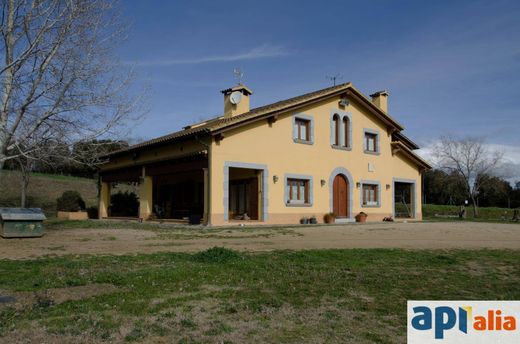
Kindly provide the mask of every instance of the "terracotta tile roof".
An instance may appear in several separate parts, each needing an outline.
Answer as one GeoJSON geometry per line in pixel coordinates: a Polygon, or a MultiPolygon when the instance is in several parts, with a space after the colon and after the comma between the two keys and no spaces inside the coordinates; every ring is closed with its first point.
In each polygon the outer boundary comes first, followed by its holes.
{"type": "Polygon", "coordinates": [[[346,83],[323,89],[280,101],[265,106],[254,108],[248,112],[227,118],[219,117],[202,122],[187,126],[182,130],[134,145],[125,149],[109,154],[110,156],[146,147],[183,139],[184,138],[193,137],[197,135],[215,134],[253,121],[258,120],[313,102],[329,96],[346,92],[354,96],[355,99],[361,101],[383,120],[393,126],[398,130],[404,129],[399,123],[388,114],[377,107],[366,97],[349,83],[346,83]]]}

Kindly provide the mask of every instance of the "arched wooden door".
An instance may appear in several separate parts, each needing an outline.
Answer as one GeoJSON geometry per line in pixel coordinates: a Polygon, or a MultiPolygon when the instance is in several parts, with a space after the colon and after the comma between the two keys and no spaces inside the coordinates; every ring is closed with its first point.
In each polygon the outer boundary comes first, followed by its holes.
{"type": "Polygon", "coordinates": [[[349,187],[347,179],[343,175],[339,174],[334,178],[333,185],[333,211],[337,217],[349,217],[348,210],[348,206],[349,198],[348,191],[349,187]]]}

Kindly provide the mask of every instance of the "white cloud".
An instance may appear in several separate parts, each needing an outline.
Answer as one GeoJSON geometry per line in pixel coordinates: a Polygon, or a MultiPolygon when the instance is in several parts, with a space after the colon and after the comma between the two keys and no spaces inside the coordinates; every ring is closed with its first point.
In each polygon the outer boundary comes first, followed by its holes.
{"type": "MultiPolygon", "coordinates": [[[[495,174],[502,177],[511,182],[520,181],[520,146],[489,143],[485,146],[491,151],[503,152],[503,163],[494,170],[495,174]]],[[[437,141],[431,141],[422,148],[416,151],[416,153],[428,161],[434,162],[434,157],[433,150],[437,141]]]]}
{"type": "Polygon", "coordinates": [[[144,67],[149,66],[170,66],[175,65],[198,64],[218,62],[228,62],[248,60],[284,56],[289,53],[281,46],[274,46],[267,44],[265,44],[246,51],[224,55],[214,55],[189,58],[173,58],[156,60],[140,61],[126,61],[122,63],[125,65],[140,66],[144,67]]]}

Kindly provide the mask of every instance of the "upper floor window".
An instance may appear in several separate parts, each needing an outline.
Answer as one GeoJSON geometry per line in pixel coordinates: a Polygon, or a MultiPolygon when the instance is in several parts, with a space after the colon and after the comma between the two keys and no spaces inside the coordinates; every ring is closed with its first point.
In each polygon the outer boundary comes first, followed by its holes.
{"type": "Polygon", "coordinates": [[[313,144],[313,120],[311,116],[306,115],[302,114],[297,115],[293,116],[293,140],[298,143],[313,144]]]}
{"type": "Polygon", "coordinates": [[[352,130],[351,125],[350,114],[345,112],[333,112],[331,119],[331,144],[333,148],[336,148],[350,150],[351,146],[351,134],[352,130]]]}
{"type": "Polygon", "coordinates": [[[333,140],[333,144],[337,146],[341,145],[340,144],[340,118],[338,114],[335,114],[333,117],[333,136],[334,136],[333,140]]]}
{"type": "Polygon", "coordinates": [[[309,141],[310,140],[309,136],[310,132],[310,121],[298,118],[295,120],[295,124],[296,128],[295,129],[297,134],[296,137],[299,140],[305,141],[309,141]]]}
{"type": "Polygon", "coordinates": [[[343,146],[345,147],[349,147],[350,139],[350,120],[346,115],[343,119],[342,128],[344,135],[344,139],[343,146]]]}
{"type": "Polygon", "coordinates": [[[364,134],[364,149],[365,153],[379,153],[379,134],[375,131],[365,129],[364,134]]]}

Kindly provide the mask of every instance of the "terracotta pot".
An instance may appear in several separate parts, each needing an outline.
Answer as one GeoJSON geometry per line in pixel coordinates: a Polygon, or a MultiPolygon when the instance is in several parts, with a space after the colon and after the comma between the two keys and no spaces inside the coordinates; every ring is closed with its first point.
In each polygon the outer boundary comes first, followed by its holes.
{"type": "Polygon", "coordinates": [[[355,218],[356,222],[363,223],[365,223],[367,218],[367,214],[363,213],[360,213],[355,216],[355,218]]]}
{"type": "Polygon", "coordinates": [[[328,214],[324,216],[324,222],[328,224],[331,224],[335,222],[335,217],[329,214],[328,214]]]}

